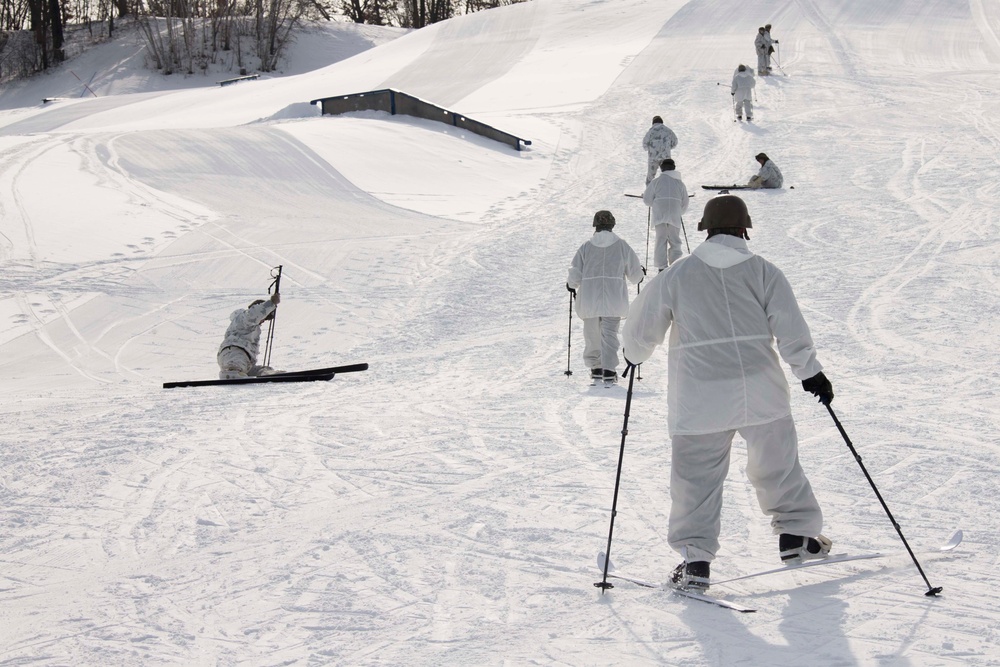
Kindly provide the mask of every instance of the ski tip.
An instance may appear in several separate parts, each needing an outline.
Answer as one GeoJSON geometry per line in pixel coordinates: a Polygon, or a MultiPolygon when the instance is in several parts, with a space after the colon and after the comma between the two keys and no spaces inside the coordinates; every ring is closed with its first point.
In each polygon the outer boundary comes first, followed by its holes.
{"type": "MultiPolygon", "coordinates": [[[[598,569],[603,570],[605,569],[605,564],[607,560],[606,552],[600,551],[597,556],[597,561],[598,569]]],[[[607,568],[609,572],[614,570],[613,564],[609,563],[607,568]]]]}
{"type": "Polygon", "coordinates": [[[942,545],[938,550],[943,552],[950,551],[958,547],[964,537],[964,532],[960,529],[953,534],[946,544],[942,545]]]}

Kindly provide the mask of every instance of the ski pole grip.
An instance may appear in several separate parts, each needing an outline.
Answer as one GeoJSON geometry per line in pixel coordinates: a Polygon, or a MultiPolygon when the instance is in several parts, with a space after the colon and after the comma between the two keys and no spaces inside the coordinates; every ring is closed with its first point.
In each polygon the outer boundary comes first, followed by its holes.
{"type": "Polygon", "coordinates": [[[280,282],[283,265],[279,265],[275,268],[277,268],[277,275],[274,280],[272,284],[274,288],[274,292],[276,293],[280,292],[280,282]]]}

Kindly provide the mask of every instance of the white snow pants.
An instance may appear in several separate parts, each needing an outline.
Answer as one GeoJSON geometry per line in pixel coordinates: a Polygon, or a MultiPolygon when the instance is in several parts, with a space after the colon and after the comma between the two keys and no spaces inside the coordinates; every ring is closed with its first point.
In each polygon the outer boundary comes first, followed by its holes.
{"type": "Polygon", "coordinates": [[[620,348],[619,330],[622,318],[613,317],[584,318],[584,335],[585,347],[583,355],[588,369],[599,368],[607,370],[616,370],[620,362],[618,352],[620,348]]]}
{"type": "Polygon", "coordinates": [[[752,119],[753,116],[752,103],[749,98],[742,101],[736,101],[735,106],[736,114],[739,118],[744,116],[748,119],[752,119]]]}
{"type": "Polygon", "coordinates": [[[702,435],[673,435],[672,440],[671,505],[668,533],[668,543],[688,561],[712,561],[719,548],[723,486],[729,469],[731,445],[736,431],[747,441],[747,476],[754,487],[760,507],[765,514],[770,516],[774,534],[786,533],[813,537],[820,534],[822,527],[822,513],[798,459],[797,438],[793,420],[790,416],[763,425],[742,427],[736,430],[702,435]]]}
{"type": "Polygon", "coordinates": [[[662,271],[682,257],[683,253],[681,234],[681,228],[668,223],[654,225],[655,235],[655,241],[653,258],[655,266],[662,271]]]}
{"type": "Polygon", "coordinates": [[[240,347],[234,346],[229,346],[219,351],[217,358],[218,364],[220,368],[219,379],[231,379],[250,376],[266,375],[270,368],[259,366],[252,363],[248,353],[240,347]]]}
{"type": "Polygon", "coordinates": [[[769,58],[766,49],[757,51],[757,56],[758,60],[757,69],[759,75],[767,75],[769,72],[769,58]]]}

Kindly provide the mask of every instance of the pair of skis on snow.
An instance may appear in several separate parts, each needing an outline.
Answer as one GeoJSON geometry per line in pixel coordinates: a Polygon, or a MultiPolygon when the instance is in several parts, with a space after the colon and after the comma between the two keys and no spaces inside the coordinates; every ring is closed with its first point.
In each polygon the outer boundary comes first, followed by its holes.
{"type": "MultiPolygon", "coordinates": [[[[614,569],[613,564],[607,563],[607,577],[628,582],[642,587],[656,589],[669,589],[676,595],[708,603],[742,613],[754,613],[756,609],[703,593],[668,586],[623,574],[611,573],[614,569]]],[[[881,558],[886,555],[878,552],[857,555],[837,554],[824,559],[803,562],[713,582],[712,586],[720,586],[734,582],[788,571],[837,564],[851,561],[881,558]]],[[[947,553],[957,548],[963,539],[963,532],[960,530],[955,532],[947,542],[930,553],[947,553]]],[[[601,551],[596,559],[599,570],[605,571],[606,555],[601,551]]],[[[599,582],[595,586],[602,586],[599,582]]]]}
{"type": "Polygon", "coordinates": [[[229,379],[201,380],[170,382],[163,383],[163,388],[193,387],[231,385],[256,384],[282,382],[299,382],[326,381],[330,380],[337,374],[364,371],[368,369],[368,363],[348,365],[299,371],[274,373],[267,375],[229,379]]]}

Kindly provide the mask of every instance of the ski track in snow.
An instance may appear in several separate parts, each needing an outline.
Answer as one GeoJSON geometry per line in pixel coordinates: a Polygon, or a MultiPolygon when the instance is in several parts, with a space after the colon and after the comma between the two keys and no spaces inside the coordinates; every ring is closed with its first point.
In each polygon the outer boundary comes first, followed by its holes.
{"type": "MultiPolygon", "coordinates": [[[[453,99],[491,100],[492,89],[524,74],[516,59],[595,43],[595,35],[538,34],[539,26],[583,25],[589,10],[624,34],[649,32],[646,48],[616,55],[622,69],[594,101],[532,111],[531,98],[505,102],[553,129],[558,140],[533,149],[552,166],[531,190],[495,203],[481,220],[467,224],[391,206],[362,191],[303,142],[269,124],[121,132],[52,132],[83,117],[76,106],[6,126],[0,166],[0,253],[12,295],[3,302],[4,398],[0,409],[0,664],[686,664],[999,665],[995,479],[1000,470],[996,293],[998,97],[987,58],[996,56],[997,4],[806,2],[572,2],[539,0],[444,28],[389,80],[453,99]],[[942,598],[931,601],[883,511],[826,413],[791,383],[803,462],[820,499],[836,550],[889,552],[888,558],[778,575],[712,591],[760,609],[746,617],[623,584],[601,596],[592,559],[606,544],[627,385],[591,388],[582,363],[582,326],[574,318],[568,378],[566,269],[599,207],[614,211],[618,231],[645,261],[646,209],[621,194],[641,192],[646,160],[638,141],[656,112],[681,136],[674,157],[694,199],[684,222],[692,247],[708,181],[744,182],[762,149],[774,158],[795,190],[745,193],[754,221],[751,246],[789,275],[838,395],[834,407],[942,598]],[[287,370],[368,360],[371,369],[318,383],[162,391],[161,381],[214,375],[213,354],[228,313],[266,290],[269,268],[284,265],[274,361],[287,370]],[[40,211],[31,174],[54,164],[54,156],[79,163],[78,192],[112,193],[114,236],[49,258],[52,220],[40,211]],[[733,123],[728,87],[736,63],[752,64],[754,27],[772,21],[787,74],[759,79],[754,124],[733,123]],[[961,526],[967,537],[955,554],[923,555],[961,526]],[[452,59],[465,64],[449,81],[427,76],[428,65],[452,59]],[[934,68],[922,43],[929,33],[946,43],[934,68]]],[[[680,558],[666,545],[670,466],[666,419],[666,354],[658,351],[635,383],[611,557],[628,574],[663,581],[680,558]]],[[[715,576],[737,576],[776,562],[776,541],[745,477],[745,444],[735,440],[715,576]]]]}

